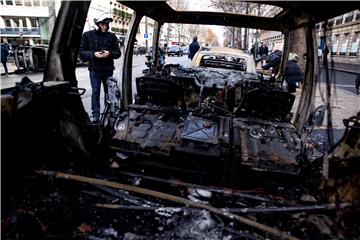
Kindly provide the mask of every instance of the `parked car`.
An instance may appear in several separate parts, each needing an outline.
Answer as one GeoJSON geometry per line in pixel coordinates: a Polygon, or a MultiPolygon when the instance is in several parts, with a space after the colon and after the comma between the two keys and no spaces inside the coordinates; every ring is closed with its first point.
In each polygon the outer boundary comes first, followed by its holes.
{"type": "Polygon", "coordinates": [[[36,72],[45,69],[47,59],[47,55],[49,47],[48,45],[19,45],[15,47],[14,51],[14,55],[15,63],[17,67],[18,68],[16,72],[23,72],[32,71],[36,72]]]}
{"type": "Polygon", "coordinates": [[[196,67],[209,67],[229,69],[234,69],[244,71],[251,73],[256,73],[256,68],[255,63],[252,56],[239,49],[235,49],[223,47],[214,47],[208,51],[198,51],[194,56],[191,66],[195,68],[196,67]]]}
{"type": "Polygon", "coordinates": [[[182,49],[178,46],[173,46],[169,47],[169,48],[167,52],[168,56],[175,56],[175,55],[179,56],[183,56],[184,54],[182,49]]]}
{"type": "MultiPolygon", "coordinates": [[[[318,79],[316,24],[357,9],[358,2],[328,2],[326,12],[322,2],[265,1],[283,9],[275,16],[268,17],[219,12],[178,11],[168,5],[169,1],[124,1],[117,2],[133,11],[125,43],[120,70],[121,87],[114,77],[108,78],[104,109],[100,125],[93,126],[83,104],[76,76],[76,60],[91,1],[62,1],[54,27],[43,82],[35,83],[31,81],[32,76],[25,77],[15,87],[1,91],[2,178],[4,203],[2,234],[7,239],[73,239],[336,239],[356,239],[360,235],[358,202],[359,198],[360,116],[344,116],[345,132],[340,142],[329,148],[328,142],[322,145],[328,154],[311,159],[307,154],[316,144],[311,144],[309,134],[324,117],[325,108],[315,108],[315,92],[318,79]],[[284,89],[282,71],[274,81],[267,81],[253,69],[253,62],[246,53],[220,48],[198,54],[190,68],[175,64],[155,65],[159,62],[154,58],[155,71],[139,77],[133,76],[133,48],[143,16],[153,19],[154,32],[153,51],[158,49],[163,23],[207,25],[283,31],[285,44],[282,57],[287,60],[292,45],[307,52],[304,82],[298,104],[293,112],[294,120],[290,118],[295,97],[284,89]],[[305,31],[300,38],[294,37],[297,30],[305,31]]],[[[331,139],[331,120],[326,131],[331,139]]],[[[282,61],[280,69],[285,69],[286,61],[282,61]]]]}
{"type": "Polygon", "coordinates": [[[189,48],[187,47],[183,47],[182,50],[183,50],[183,54],[186,55],[189,53],[189,48]]]}

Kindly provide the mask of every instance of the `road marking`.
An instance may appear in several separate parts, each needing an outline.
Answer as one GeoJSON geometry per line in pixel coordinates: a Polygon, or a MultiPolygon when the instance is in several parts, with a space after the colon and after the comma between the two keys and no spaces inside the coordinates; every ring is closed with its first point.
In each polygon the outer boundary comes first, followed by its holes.
{"type": "Polygon", "coordinates": [[[355,85],[341,84],[336,84],[336,86],[345,87],[354,87],[355,89],[355,85]]]}
{"type": "Polygon", "coordinates": [[[339,87],[339,88],[336,89],[341,90],[351,95],[355,96],[359,96],[360,98],[360,96],[352,92],[345,89],[339,87]]]}

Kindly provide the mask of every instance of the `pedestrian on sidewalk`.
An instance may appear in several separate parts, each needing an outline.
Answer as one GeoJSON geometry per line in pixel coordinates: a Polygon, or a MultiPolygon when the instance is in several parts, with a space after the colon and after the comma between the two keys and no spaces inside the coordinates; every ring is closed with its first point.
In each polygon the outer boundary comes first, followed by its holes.
{"type": "Polygon", "coordinates": [[[192,60],[195,54],[199,51],[200,47],[200,46],[197,40],[197,39],[196,35],[194,38],[193,36],[193,41],[189,46],[189,51],[188,58],[192,60]]]}
{"type": "Polygon", "coordinates": [[[320,46],[318,49],[318,65],[320,66],[322,64],[322,60],[323,52],[320,46]]]}
{"type": "Polygon", "coordinates": [[[3,65],[5,72],[5,76],[8,76],[7,59],[7,58],[9,54],[10,47],[8,43],[7,44],[7,39],[6,41],[4,38],[3,43],[1,43],[1,62],[3,65]]]}
{"type": "Polygon", "coordinates": [[[117,37],[112,32],[108,32],[109,28],[109,23],[113,21],[112,16],[108,13],[102,13],[98,18],[93,19],[98,28],[99,29],[88,31],[83,34],[80,46],[80,59],[85,62],[89,61],[89,66],[88,66],[92,90],[91,102],[92,114],[92,124],[98,124],[100,119],[100,102],[101,82],[103,85],[105,93],[107,95],[107,79],[113,75],[114,68],[114,59],[118,59],[121,55],[121,53],[117,37]]]}
{"type": "Polygon", "coordinates": [[[261,42],[261,45],[258,50],[258,54],[260,55],[261,61],[261,65],[263,65],[264,60],[264,56],[265,57],[267,56],[269,52],[268,47],[263,43],[265,42],[261,42]]]}
{"type": "Polygon", "coordinates": [[[287,91],[290,93],[294,93],[296,92],[296,88],[300,87],[303,81],[304,77],[298,64],[299,57],[297,54],[293,53],[289,53],[289,55],[287,63],[286,70],[284,78],[287,84],[287,91]]]}
{"type": "Polygon", "coordinates": [[[355,80],[355,86],[357,94],[358,95],[359,95],[360,81],[360,74],[359,72],[355,80]]]}

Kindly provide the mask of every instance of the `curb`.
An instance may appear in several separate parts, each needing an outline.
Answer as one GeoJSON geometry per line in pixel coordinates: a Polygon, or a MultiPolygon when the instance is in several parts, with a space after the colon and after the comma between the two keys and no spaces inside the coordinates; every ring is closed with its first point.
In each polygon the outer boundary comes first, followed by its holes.
{"type": "MultiPolygon", "coordinates": [[[[356,75],[357,74],[358,74],[360,73],[355,71],[342,69],[336,68],[329,68],[327,69],[336,71],[345,72],[356,75]]],[[[323,67],[319,67],[323,70],[325,69],[323,67]]]]}

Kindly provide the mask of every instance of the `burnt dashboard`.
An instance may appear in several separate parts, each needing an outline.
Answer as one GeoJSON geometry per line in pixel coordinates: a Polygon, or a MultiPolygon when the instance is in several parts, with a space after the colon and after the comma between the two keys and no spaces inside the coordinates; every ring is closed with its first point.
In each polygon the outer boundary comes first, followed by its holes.
{"type": "Polygon", "coordinates": [[[176,66],[159,75],[144,76],[136,79],[138,93],[134,104],[120,114],[115,123],[115,133],[112,144],[117,151],[135,156],[160,156],[173,159],[180,155],[193,160],[210,159],[218,160],[228,166],[249,167],[256,170],[282,172],[293,174],[299,172],[298,157],[301,152],[300,140],[294,128],[287,118],[294,100],[294,96],[275,86],[262,81],[258,75],[235,70],[205,68],[187,69],[176,66]]]}

